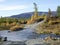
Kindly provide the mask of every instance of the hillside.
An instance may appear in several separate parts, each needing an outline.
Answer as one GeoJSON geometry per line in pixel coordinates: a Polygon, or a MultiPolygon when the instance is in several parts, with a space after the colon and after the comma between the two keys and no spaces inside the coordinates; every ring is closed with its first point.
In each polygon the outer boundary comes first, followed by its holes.
{"type": "MultiPolygon", "coordinates": [[[[10,18],[29,18],[35,13],[33,12],[26,12],[28,13],[24,13],[15,15],[10,16],[10,18]]],[[[48,12],[38,12],[39,15],[46,14],[47,16],[48,12]]],[[[57,15],[57,12],[53,11],[52,10],[52,15],[57,15]]]]}

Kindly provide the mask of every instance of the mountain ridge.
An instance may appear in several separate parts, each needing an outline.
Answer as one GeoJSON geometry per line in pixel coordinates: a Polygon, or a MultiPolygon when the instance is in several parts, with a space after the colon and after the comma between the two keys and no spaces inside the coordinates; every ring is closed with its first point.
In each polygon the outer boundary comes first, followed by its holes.
{"type": "MultiPolygon", "coordinates": [[[[35,13],[33,12],[25,12],[27,13],[23,13],[15,15],[10,16],[9,18],[29,18],[35,13]]],[[[48,12],[38,12],[39,15],[45,14],[48,15],[48,12]]],[[[53,16],[57,15],[57,12],[55,11],[53,11],[51,12],[53,16]]]]}

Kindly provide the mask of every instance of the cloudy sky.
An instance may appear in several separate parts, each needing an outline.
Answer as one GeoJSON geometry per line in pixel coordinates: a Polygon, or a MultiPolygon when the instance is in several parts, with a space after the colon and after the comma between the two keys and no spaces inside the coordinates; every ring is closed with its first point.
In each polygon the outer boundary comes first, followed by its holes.
{"type": "Polygon", "coordinates": [[[27,12],[31,12],[34,11],[34,7],[33,3],[35,2],[37,4],[38,10],[39,11],[48,11],[48,7],[49,8],[53,11],[56,11],[58,5],[59,7],[60,5],[60,0],[0,0],[0,16],[4,16],[2,17],[7,16],[9,16],[23,13],[27,12]]]}

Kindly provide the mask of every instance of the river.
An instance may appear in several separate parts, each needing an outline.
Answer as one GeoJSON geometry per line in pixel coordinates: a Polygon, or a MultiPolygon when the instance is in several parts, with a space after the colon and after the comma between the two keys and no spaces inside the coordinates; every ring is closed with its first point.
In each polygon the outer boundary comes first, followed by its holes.
{"type": "Polygon", "coordinates": [[[3,37],[7,37],[7,40],[16,41],[22,41],[27,40],[27,37],[32,34],[33,30],[29,29],[25,29],[21,31],[18,31],[8,32],[9,30],[0,31],[0,35],[3,37]]]}
{"type": "Polygon", "coordinates": [[[0,34],[2,37],[7,37],[7,39],[8,41],[24,41],[30,39],[38,38],[39,37],[39,34],[35,33],[35,30],[34,30],[35,27],[41,23],[42,23],[43,21],[36,24],[36,23],[31,25],[27,25],[25,27],[27,27],[27,28],[24,29],[19,31],[13,31],[13,32],[9,32],[9,30],[3,30],[3,31],[0,31],[0,34]],[[28,28],[28,27],[30,27],[28,28]],[[33,28],[32,28],[33,27],[33,28]]]}
{"type": "MultiPolygon", "coordinates": [[[[9,30],[6,30],[0,31],[0,35],[3,37],[7,37],[7,40],[10,41],[25,41],[31,39],[41,38],[44,39],[46,37],[50,35],[50,36],[57,37],[57,35],[51,34],[39,34],[35,33],[35,30],[34,30],[36,26],[44,22],[45,21],[42,21],[40,22],[36,24],[37,23],[27,26],[30,28],[26,28],[22,30],[18,31],[9,32],[9,30]]],[[[60,34],[58,37],[60,38],[60,34]]],[[[26,25],[25,27],[27,27],[26,25]]]]}
{"type": "Polygon", "coordinates": [[[7,40],[10,41],[23,41],[31,39],[39,38],[41,36],[42,39],[42,36],[36,33],[35,33],[33,29],[23,29],[25,30],[17,31],[9,32],[9,30],[0,31],[0,35],[3,37],[7,37],[7,40]]]}
{"type": "MultiPolygon", "coordinates": [[[[30,28],[19,31],[8,32],[9,30],[0,31],[0,35],[3,37],[7,37],[7,40],[10,41],[23,41],[31,39],[40,38],[44,38],[49,35],[51,34],[39,34],[35,33],[33,29],[28,29],[30,28]]],[[[54,36],[56,35],[51,35],[54,36]]]]}

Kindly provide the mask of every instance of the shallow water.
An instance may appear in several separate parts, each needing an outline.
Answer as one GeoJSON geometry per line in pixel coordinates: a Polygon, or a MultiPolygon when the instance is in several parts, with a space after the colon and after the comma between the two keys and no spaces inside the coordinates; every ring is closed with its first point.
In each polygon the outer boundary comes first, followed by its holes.
{"type": "Polygon", "coordinates": [[[7,37],[7,40],[16,41],[18,41],[27,40],[27,36],[31,34],[33,31],[34,30],[29,29],[25,29],[21,31],[8,32],[8,30],[0,31],[0,35],[3,37],[7,37]]]}
{"type": "Polygon", "coordinates": [[[0,35],[3,37],[7,37],[7,40],[10,41],[23,41],[31,39],[40,38],[44,38],[49,35],[54,36],[56,35],[48,34],[40,34],[34,33],[34,30],[32,29],[27,29],[29,28],[19,31],[8,32],[9,30],[0,31],[0,35]]]}

